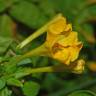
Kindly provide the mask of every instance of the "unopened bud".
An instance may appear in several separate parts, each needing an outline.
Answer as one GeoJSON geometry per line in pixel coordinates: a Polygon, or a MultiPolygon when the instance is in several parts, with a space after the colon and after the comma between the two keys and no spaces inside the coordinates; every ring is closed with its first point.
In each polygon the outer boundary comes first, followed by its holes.
{"type": "Polygon", "coordinates": [[[81,74],[84,70],[85,61],[82,59],[77,61],[77,65],[72,69],[72,72],[77,74],[81,74]]]}

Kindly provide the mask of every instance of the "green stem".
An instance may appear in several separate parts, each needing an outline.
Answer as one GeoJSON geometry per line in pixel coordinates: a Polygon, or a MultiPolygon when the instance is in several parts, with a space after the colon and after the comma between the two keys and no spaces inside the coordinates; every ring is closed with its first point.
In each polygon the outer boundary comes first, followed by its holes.
{"type": "Polygon", "coordinates": [[[58,66],[54,65],[56,66],[50,66],[38,68],[30,69],[29,71],[28,69],[26,70],[30,73],[34,73],[47,72],[62,72],[66,70],[66,72],[68,68],[69,70],[69,68],[62,65],[56,65],[58,66]]]}
{"type": "Polygon", "coordinates": [[[28,72],[30,74],[35,73],[48,72],[54,72],[53,67],[54,66],[48,66],[46,67],[37,68],[33,68],[31,69],[30,67],[29,71],[27,68],[26,72],[28,72]]]}
{"type": "Polygon", "coordinates": [[[17,78],[21,78],[25,76],[27,76],[33,73],[40,73],[44,72],[42,73],[49,72],[69,72],[70,70],[68,69],[70,68],[62,65],[58,65],[56,66],[50,66],[38,68],[26,68],[24,69],[20,72],[15,72],[17,73],[13,75],[17,78]]]}
{"type": "Polygon", "coordinates": [[[50,24],[54,22],[60,18],[61,18],[61,14],[59,14],[55,17],[54,18],[54,19],[49,22],[42,27],[31,35],[18,45],[17,48],[21,49],[22,48],[33,40],[41,35],[46,32],[46,30],[50,24]]]}
{"type": "Polygon", "coordinates": [[[17,62],[19,62],[24,59],[27,58],[31,57],[32,56],[38,56],[36,55],[40,56],[48,54],[47,53],[47,51],[43,43],[42,45],[26,53],[25,54],[18,57],[17,58],[17,62]]]}

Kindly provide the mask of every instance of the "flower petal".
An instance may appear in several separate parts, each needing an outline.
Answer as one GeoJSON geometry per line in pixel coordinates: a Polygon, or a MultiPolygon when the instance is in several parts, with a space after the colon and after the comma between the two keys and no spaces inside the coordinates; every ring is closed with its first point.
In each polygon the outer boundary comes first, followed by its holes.
{"type": "Polygon", "coordinates": [[[52,33],[53,34],[59,34],[64,31],[66,24],[66,19],[63,17],[62,16],[59,20],[51,24],[48,28],[48,32],[52,33]]]}
{"type": "Polygon", "coordinates": [[[70,32],[68,36],[60,38],[60,40],[58,40],[58,43],[62,45],[63,46],[67,46],[74,45],[76,42],[77,44],[78,38],[77,32],[70,32]]]}
{"type": "Polygon", "coordinates": [[[58,60],[61,61],[61,62],[66,64],[65,60],[66,61],[68,62],[69,52],[66,48],[64,49],[59,51],[54,54],[53,53],[53,58],[58,60]]]}
{"type": "Polygon", "coordinates": [[[79,53],[82,47],[82,43],[80,44],[79,45],[74,47],[70,47],[70,49],[69,49],[71,52],[71,62],[75,61],[78,57],[79,55],[79,53]]]}

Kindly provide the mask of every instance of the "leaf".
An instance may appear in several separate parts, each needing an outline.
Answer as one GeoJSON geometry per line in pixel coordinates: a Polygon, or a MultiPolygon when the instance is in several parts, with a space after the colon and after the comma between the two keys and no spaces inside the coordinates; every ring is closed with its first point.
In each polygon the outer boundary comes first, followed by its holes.
{"type": "MultiPolygon", "coordinates": [[[[55,91],[53,90],[57,90],[57,89],[58,88],[61,88],[66,85],[64,85],[65,80],[63,83],[61,79],[55,76],[55,74],[49,73],[48,75],[48,72],[43,82],[42,87],[50,93],[55,91]]],[[[62,95],[58,95],[56,96],[60,96],[62,95]]],[[[61,89],[59,89],[58,90],[59,90],[61,89]]],[[[49,94],[49,96],[50,96],[50,95],[49,94]]],[[[53,96],[53,95],[52,94],[52,96],[53,96]]]]}
{"type": "Polygon", "coordinates": [[[12,39],[11,38],[7,38],[7,36],[5,40],[5,37],[1,37],[0,38],[0,54],[3,54],[7,49],[12,42],[12,39]]]}
{"type": "Polygon", "coordinates": [[[4,11],[6,8],[5,2],[2,0],[0,0],[0,12],[4,11]]]}
{"type": "Polygon", "coordinates": [[[78,90],[80,91],[76,91],[69,94],[68,96],[95,96],[96,94],[91,91],[87,90],[78,90]]]}
{"type": "Polygon", "coordinates": [[[10,11],[9,9],[9,14],[17,20],[21,22],[22,23],[23,23],[32,28],[37,28],[43,25],[47,20],[47,19],[44,15],[39,9],[38,7],[31,3],[26,1],[22,1],[24,2],[19,2],[19,3],[14,5],[11,9],[10,11]],[[23,19],[22,17],[23,15],[23,19]]]}
{"type": "Polygon", "coordinates": [[[17,68],[19,69],[15,72],[15,78],[19,78],[23,77],[27,75],[27,71],[26,73],[25,69],[21,68],[17,68]]]}
{"type": "Polygon", "coordinates": [[[5,87],[5,83],[6,84],[5,80],[1,79],[0,80],[0,90],[5,87]]]}
{"type": "Polygon", "coordinates": [[[27,58],[28,59],[25,59],[19,62],[18,65],[21,66],[19,65],[23,66],[22,65],[30,64],[32,62],[31,59],[27,58]]]}
{"type": "Polygon", "coordinates": [[[26,82],[24,85],[22,91],[23,89],[24,95],[29,96],[37,96],[38,92],[39,92],[40,86],[38,83],[31,81],[30,82],[26,82]]]}
{"type": "Polygon", "coordinates": [[[5,15],[0,16],[0,36],[12,37],[13,31],[13,24],[14,24],[12,20],[8,15],[4,14],[5,15]]]}
{"type": "Polygon", "coordinates": [[[43,12],[45,14],[50,17],[54,16],[56,13],[56,9],[54,4],[55,3],[51,1],[53,0],[42,0],[37,2],[39,3],[38,6],[43,12]]]}
{"type": "Polygon", "coordinates": [[[3,57],[0,57],[0,62],[4,61],[3,60],[3,57]]]}
{"type": "Polygon", "coordinates": [[[80,10],[82,10],[86,5],[86,1],[88,0],[77,0],[79,1],[75,0],[74,1],[74,2],[71,0],[55,0],[56,5],[57,9],[58,10],[60,10],[58,11],[64,14],[64,16],[66,16],[69,21],[73,22],[75,17],[79,12],[80,14],[80,10]]]}
{"type": "Polygon", "coordinates": [[[17,79],[13,78],[9,78],[7,81],[7,84],[10,85],[14,86],[21,87],[23,86],[22,82],[21,82],[17,79]]]}
{"type": "Polygon", "coordinates": [[[94,30],[91,24],[83,24],[82,28],[90,35],[94,38],[94,30]]]}
{"type": "Polygon", "coordinates": [[[9,7],[11,7],[13,3],[20,1],[18,0],[0,0],[0,12],[6,11],[5,10],[9,7]]]}
{"type": "Polygon", "coordinates": [[[3,90],[0,90],[0,96],[12,96],[11,93],[12,95],[12,91],[8,90],[8,88],[4,88],[3,90]]]}
{"type": "Polygon", "coordinates": [[[37,62],[41,59],[40,58],[39,56],[33,56],[31,57],[32,63],[32,64],[35,68],[37,66],[35,65],[39,63],[37,62]]]}
{"type": "Polygon", "coordinates": [[[16,71],[14,75],[16,79],[17,78],[21,78],[25,76],[27,76],[31,74],[32,74],[32,68],[30,67],[23,67],[25,68],[19,67],[16,71]]]}
{"type": "Polygon", "coordinates": [[[18,54],[17,56],[11,57],[8,62],[7,61],[4,65],[4,70],[7,74],[10,73],[14,73],[16,71],[17,67],[17,58],[19,58],[18,54]]]}
{"type": "MultiPolygon", "coordinates": [[[[80,30],[84,31],[85,35],[86,33],[86,36],[88,39],[89,37],[90,42],[95,42],[95,38],[93,32],[94,34],[94,29],[92,27],[92,21],[94,23],[96,17],[96,13],[95,8],[96,10],[96,4],[94,4],[86,7],[81,11],[79,12],[81,13],[78,13],[74,21],[75,31],[76,29],[79,33],[80,30]]],[[[83,35],[81,33],[79,36],[85,44],[83,44],[85,45],[83,46],[88,45],[88,41],[87,43],[85,39],[86,39],[85,37],[84,39],[85,36],[81,36],[83,35]]]]}

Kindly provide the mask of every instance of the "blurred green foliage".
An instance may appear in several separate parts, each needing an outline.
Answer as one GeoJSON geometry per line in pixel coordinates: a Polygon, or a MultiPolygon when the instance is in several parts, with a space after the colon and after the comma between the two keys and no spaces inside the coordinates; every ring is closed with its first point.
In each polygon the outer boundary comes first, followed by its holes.
{"type": "Polygon", "coordinates": [[[47,57],[32,57],[28,59],[26,59],[20,62],[16,65],[16,58],[20,55],[40,45],[45,39],[45,34],[41,36],[32,42],[25,48],[21,50],[16,50],[16,46],[25,38],[43,25],[56,15],[57,13],[61,13],[68,19],[68,23],[71,22],[73,26],[73,30],[77,31],[79,35],[79,37],[84,44],[83,50],[82,51],[80,55],[80,57],[84,58],[87,61],[95,61],[96,59],[95,37],[96,35],[95,30],[96,32],[96,4],[94,1],[92,4],[91,0],[0,0],[0,96],[96,96],[96,84],[96,74],[91,72],[86,68],[85,72],[81,75],[77,75],[70,73],[38,73],[26,76],[27,73],[26,68],[33,68],[42,67],[50,65],[55,65],[56,63],[57,62],[47,57]],[[89,94],[85,91],[81,92],[77,92],[78,90],[82,90],[84,89],[88,90],[93,91],[93,92],[89,94]],[[14,77],[11,75],[13,74],[17,75],[14,77]]]}

